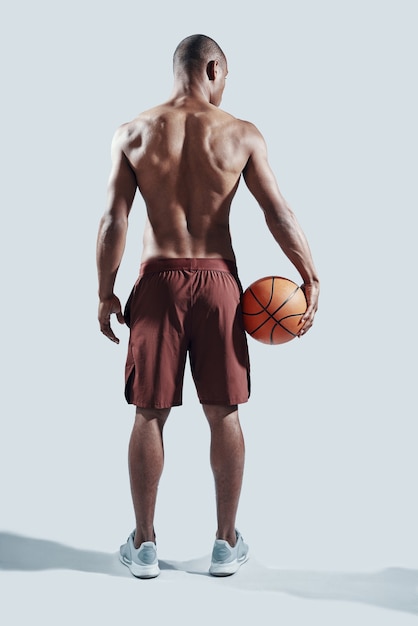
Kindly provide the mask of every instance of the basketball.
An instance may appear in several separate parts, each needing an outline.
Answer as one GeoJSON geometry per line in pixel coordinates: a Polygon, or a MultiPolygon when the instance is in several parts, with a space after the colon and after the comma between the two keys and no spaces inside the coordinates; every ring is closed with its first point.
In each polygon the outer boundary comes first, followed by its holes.
{"type": "Polygon", "coordinates": [[[251,284],[244,292],[241,299],[244,324],[246,332],[260,342],[273,345],[285,343],[295,338],[300,328],[300,320],[305,312],[307,307],[306,299],[301,287],[289,279],[277,276],[269,276],[260,279],[251,284]]]}

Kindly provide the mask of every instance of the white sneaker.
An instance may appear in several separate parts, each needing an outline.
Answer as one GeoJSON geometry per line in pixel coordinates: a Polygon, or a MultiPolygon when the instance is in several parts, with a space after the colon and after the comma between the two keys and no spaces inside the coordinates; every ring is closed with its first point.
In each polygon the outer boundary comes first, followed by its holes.
{"type": "Polygon", "coordinates": [[[121,562],[128,567],[133,575],[140,578],[152,578],[157,577],[160,573],[157,556],[156,545],[155,543],[150,541],[142,543],[138,549],[135,548],[134,543],[135,529],[129,537],[126,543],[120,547],[120,553],[119,557],[121,562]]]}
{"type": "Polygon", "coordinates": [[[213,547],[211,564],[209,569],[209,573],[214,576],[228,576],[236,573],[241,566],[249,559],[249,550],[248,545],[244,543],[243,539],[240,533],[236,530],[237,541],[233,548],[226,540],[215,540],[214,547],[213,547]]]}

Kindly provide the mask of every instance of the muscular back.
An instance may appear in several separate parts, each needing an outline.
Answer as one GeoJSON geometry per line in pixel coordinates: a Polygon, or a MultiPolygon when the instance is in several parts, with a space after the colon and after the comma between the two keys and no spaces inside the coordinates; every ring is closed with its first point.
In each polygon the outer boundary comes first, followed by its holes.
{"type": "Polygon", "coordinates": [[[311,327],[317,307],[319,284],[306,237],[280,191],[268,161],[266,145],[260,132],[251,123],[240,121],[219,109],[228,71],[225,57],[215,42],[209,45],[204,35],[185,40],[176,50],[173,64],[174,76],[173,97],[168,102],[143,113],[131,122],[120,127],[115,135],[112,147],[112,168],[109,180],[107,207],[100,223],[97,244],[97,260],[99,284],[99,318],[102,332],[113,341],[119,342],[110,325],[110,315],[115,312],[122,319],[121,303],[114,293],[114,284],[125,246],[129,215],[137,188],[142,194],[147,210],[142,259],[196,257],[234,259],[229,229],[230,207],[242,173],[247,187],[263,211],[268,228],[283,251],[299,272],[304,282],[308,305],[299,334],[303,334],[311,327]],[[196,40],[201,47],[196,51],[196,40]]]}
{"type": "Polygon", "coordinates": [[[234,259],[229,230],[229,215],[231,202],[238,186],[239,180],[250,154],[250,140],[252,125],[237,119],[212,105],[185,98],[179,98],[145,112],[131,122],[122,126],[118,134],[118,142],[135,176],[137,185],[145,201],[148,216],[144,236],[143,260],[160,257],[219,257],[234,259]]]}

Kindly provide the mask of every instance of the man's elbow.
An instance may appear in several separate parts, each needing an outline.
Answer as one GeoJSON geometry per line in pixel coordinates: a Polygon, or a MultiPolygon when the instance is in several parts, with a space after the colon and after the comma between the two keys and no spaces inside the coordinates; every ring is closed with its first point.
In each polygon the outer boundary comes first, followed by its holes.
{"type": "Polygon", "coordinates": [[[266,222],[270,230],[284,229],[295,226],[295,215],[287,204],[284,202],[279,205],[271,203],[267,203],[262,207],[266,222]]]}
{"type": "Polygon", "coordinates": [[[102,242],[107,241],[114,241],[126,235],[128,224],[128,219],[126,215],[118,215],[110,210],[105,212],[100,221],[99,228],[99,235],[98,239],[102,242]]]}
{"type": "Polygon", "coordinates": [[[105,230],[112,229],[126,229],[128,225],[128,216],[124,213],[118,212],[109,207],[105,212],[102,217],[100,223],[100,227],[105,230]]]}

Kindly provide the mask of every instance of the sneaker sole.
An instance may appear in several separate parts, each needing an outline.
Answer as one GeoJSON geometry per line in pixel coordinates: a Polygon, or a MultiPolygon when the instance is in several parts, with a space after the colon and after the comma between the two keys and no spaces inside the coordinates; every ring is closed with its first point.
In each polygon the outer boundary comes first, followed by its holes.
{"type": "Polygon", "coordinates": [[[146,579],[155,578],[160,574],[160,570],[158,564],[149,565],[143,566],[130,561],[125,560],[123,556],[119,554],[119,559],[121,563],[128,567],[133,575],[138,578],[146,579]]]}
{"type": "Polygon", "coordinates": [[[248,552],[242,559],[238,559],[233,561],[229,563],[222,564],[212,563],[209,569],[209,573],[213,576],[223,577],[232,575],[236,573],[242,565],[248,561],[249,557],[248,552]]]}

